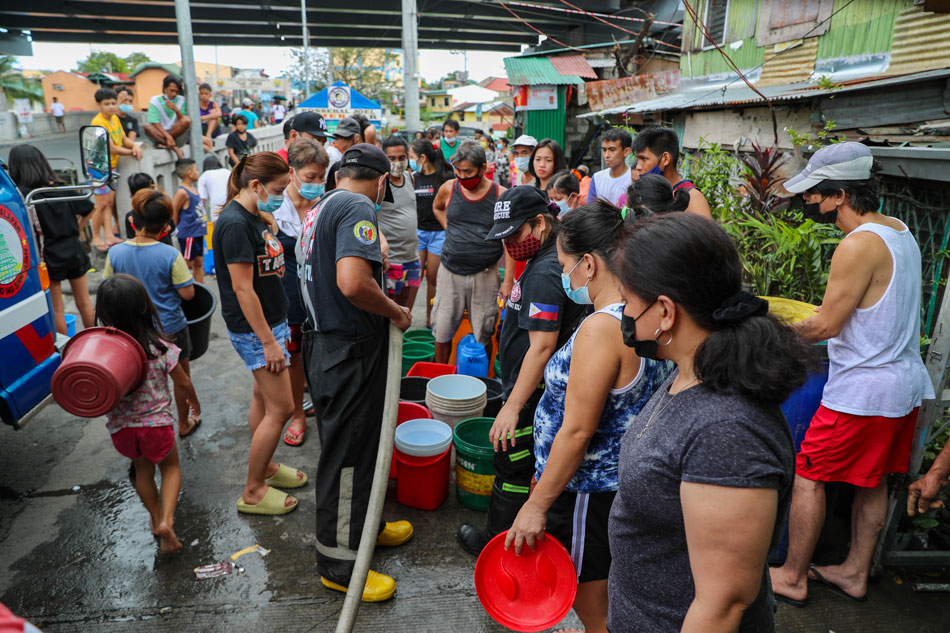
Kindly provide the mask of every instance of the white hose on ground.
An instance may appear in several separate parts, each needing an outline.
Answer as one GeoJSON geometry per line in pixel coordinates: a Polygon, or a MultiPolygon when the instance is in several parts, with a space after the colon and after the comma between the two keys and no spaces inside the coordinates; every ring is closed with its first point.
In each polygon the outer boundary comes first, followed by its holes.
{"type": "Polygon", "coordinates": [[[375,547],[380,520],[388,487],[390,466],[392,458],[401,380],[401,370],[403,338],[401,330],[390,323],[386,388],[382,424],[372,487],[358,551],[348,589],[336,628],[336,633],[351,633],[354,625],[375,547]]]}

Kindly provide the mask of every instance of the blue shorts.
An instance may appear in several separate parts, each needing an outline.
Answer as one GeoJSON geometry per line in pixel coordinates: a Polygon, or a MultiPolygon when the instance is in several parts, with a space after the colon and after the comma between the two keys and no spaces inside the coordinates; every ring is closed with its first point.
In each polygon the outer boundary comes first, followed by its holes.
{"type": "MultiPolygon", "coordinates": [[[[94,189],[93,193],[96,195],[105,195],[111,193],[113,190],[109,187],[108,180],[107,180],[106,184],[101,187],[94,189]]],[[[102,176],[101,172],[92,171],[91,174],[96,177],[102,176]]],[[[118,176],[117,172],[113,170],[110,174],[110,176],[118,176]]]]}
{"type": "MultiPolygon", "coordinates": [[[[229,330],[228,334],[233,346],[249,370],[253,371],[266,367],[266,362],[263,350],[263,345],[260,339],[254,332],[244,333],[234,333],[229,330]]],[[[284,354],[285,360],[289,367],[290,361],[290,355],[287,349],[287,342],[292,337],[287,322],[283,321],[271,329],[284,354]]]]}
{"type": "Polygon", "coordinates": [[[443,248],[445,237],[445,230],[435,231],[417,230],[418,244],[418,250],[427,252],[433,255],[440,256],[443,248]]]}

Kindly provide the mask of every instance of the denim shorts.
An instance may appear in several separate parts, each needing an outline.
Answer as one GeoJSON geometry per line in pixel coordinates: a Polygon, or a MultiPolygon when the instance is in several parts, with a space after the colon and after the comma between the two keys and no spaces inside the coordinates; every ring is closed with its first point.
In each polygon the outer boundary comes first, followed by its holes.
{"type": "Polygon", "coordinates": [[[439,256],[441,255],[445,239],[445,230],[433,231],[417,230],[418,246],[418,251],[425,251],[433,255],[439,256]]]}
{"type": "MultiPolygon", "coordinates": [[[[262,342],[254,332],[244,333],[234,333],[229,330],[228,334],[233,346],[250,371],[265,368],[267,364],[264,355],[262,342]]],[[[283,352],[287,365],[290,365],[290,355],[287,349],[287,342],[292,337],[287,322],[283,321],[271,329],[283,352]]]]}

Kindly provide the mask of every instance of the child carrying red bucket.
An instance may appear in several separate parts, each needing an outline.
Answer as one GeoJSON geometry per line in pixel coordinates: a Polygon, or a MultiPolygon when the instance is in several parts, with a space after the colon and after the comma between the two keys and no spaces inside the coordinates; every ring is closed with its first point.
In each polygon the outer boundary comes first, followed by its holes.
{"type": "Polygon", "coordinates": [[[173,412],[169,376],[177,388],[185,390],[190,401],[200,410],[193,385],[178,360],[180,350],[156,328],[157,314],[145,288],[136,278],[126,274],[116,274],[104,281],[97,291],[96,314],[97,324],[118,329],[134,338],[143,349],[147,359],[147,373],[138,388],[124,396],[108,414],[107,426],[113,443],[118,452],[131,460],[134,467],[136,491],[149,513],[152,532],[159,537],[161,553],[174,553],[182,548],[173,528],[174,516],[181,485],[179,460],[175,439],[176,418],[173,412]],[[157,488],[154,478],[156,463],[161,474],[161,494],[157,488]]]}

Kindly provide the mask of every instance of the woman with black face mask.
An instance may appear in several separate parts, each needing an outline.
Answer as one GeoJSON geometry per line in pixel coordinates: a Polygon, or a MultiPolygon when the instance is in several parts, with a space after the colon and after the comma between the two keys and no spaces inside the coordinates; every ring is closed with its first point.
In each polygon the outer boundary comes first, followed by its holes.
{"type": "Polygon", "coordinates": [[[563,291],[573,303],[591,306],[594,311],[547,363],[544,373],[545,387],[534,416],[534,452],[537,483],[507,534],[506,545],[520,554],[524,543],[534,549],[536,540],[548,534],[570,549],[579,585],[573,606],[587,633],[606,633],[607,601],[607,577],[611,562],[607,533],[607,519],[618,486],[617,473],[621,438],[671,371],[670,362],[642,359],[622,343],[621,322],[623,306],[617,276],[611,264],[624,226],[619,209],[603,201],[596,201],[571,211],[563,219],[556,239],[563,291]]]}
{"type": "Polygon", "coordinates": [[[643,218],[632,226],[618,261],[623,299],[622,339],[642,357],[672,360],[677,368],[640,413],[623,438],[620,454],[619,487],[607,524],[611,555],[608,626],[613,633],[676,631],[773,632],[772,592],[767,578],[766,555],[781,536],[792,491],[794,452],[790,433],[779,406],[806,378],[810,347],[768,313],[768,303],[741,289],[741,262],[731,238],[711,220],[683,212],[643,218]]]}

